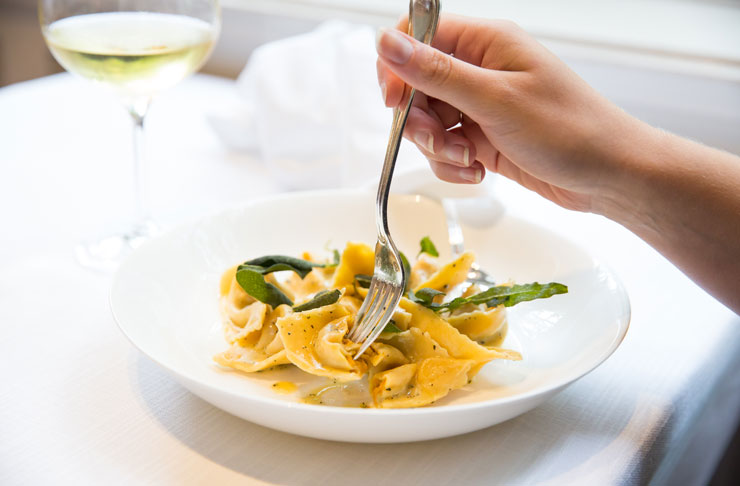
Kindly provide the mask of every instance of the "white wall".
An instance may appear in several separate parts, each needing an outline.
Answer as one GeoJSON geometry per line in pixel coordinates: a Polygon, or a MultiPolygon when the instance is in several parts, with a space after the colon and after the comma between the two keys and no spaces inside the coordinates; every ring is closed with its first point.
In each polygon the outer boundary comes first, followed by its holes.
{"type": "MultiPolygon", "coordinates": [[[[577,42],[573,22],[570,37],[544,32],[545,20],[532,13],[531,7],[541,0],[510,2],[521,7],[507,7],[509,12],[524,24],[529,24],[542,41],[600,91],[628,111],[649,122],[675,132],[740,154],[740,20],[738,16],[736,28],[728,32],[726,22],[717,23],[711,42],[702,42],[691,52],[680,52],[685,39],[671,43],[672,52],[654,50],[654,43],[660,40],[658,35],[643,49],[616,42],[606,45],[590,38],[577,42]],[[737,43],[712,47],[712,42],[721,43],[726,38],[730,41],[737,38],[737,43]]],[[[405,0],[379,0],[371,2],[352,0],[224,0],[222,36],[204,71],[234,78],[245,65],[252,50],[259,44],[310,30],[324,19],[337,17],[377,25],[393,25],[398,5],[406,5],[405,0]]],[[[0,85],[48,74],[59,70],[45,46],[38,27],[34,0],[0,0],[0,85]]],[[[685,15],[698,12],[696,5],[710,7],[702,14],[705,21],[723,13],[732,21],[740,14],[740,2],[730,0],[724,3],[674,1],[681,4],[685,15]]],[[[469,13],[482,0],[447,0],[445,4],[469,13]]],[[[499,0],[482,1],[490,11],[507,12],[499,0]]],[[[652,5],[652,16],[658,15],[656,5],[665,7],[666,1],[646,0],[643,4],[652,5]]],[[[668,29],[679,30],[681,22],[692,22],[691,18],[679,17],[668,29]]],[[[591,6],[580,13],[581,19],[597,15],[591,6]]],[[[706,24],[695,28],[710,30],[714,27],[706,24]]],[[[696,32],[683,37],[696,37],[696,32]]],[[[635,5],[627,0],[624,5],[635,5]]],[[[572,3],[581,0],[563,0],[572,3]]],[[[594,0],[592,4],[604,3],[594,0]]]]}

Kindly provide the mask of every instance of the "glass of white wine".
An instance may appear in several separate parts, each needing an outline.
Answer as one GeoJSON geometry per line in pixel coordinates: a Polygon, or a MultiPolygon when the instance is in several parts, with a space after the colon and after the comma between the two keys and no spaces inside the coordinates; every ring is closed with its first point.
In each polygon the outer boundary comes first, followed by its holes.
{"type": "Polygon", "coordinates": [[[39,0],[39,18],[46,43],[56,60],[68,71],[108,88],[118,96],[133,119],[134,187],[134,222],[127,231],[77,246],[77,258],[83,266],[105,270],[115,269],[123,258],[141,243],[156,233],[157,228],[151,219],[142,194],[143,132],[145,117],[152,98],[161,91],[171,87],[196,70],[205,62],[218,36],[220,25],[220,8],[217,0],[39,0]]]}

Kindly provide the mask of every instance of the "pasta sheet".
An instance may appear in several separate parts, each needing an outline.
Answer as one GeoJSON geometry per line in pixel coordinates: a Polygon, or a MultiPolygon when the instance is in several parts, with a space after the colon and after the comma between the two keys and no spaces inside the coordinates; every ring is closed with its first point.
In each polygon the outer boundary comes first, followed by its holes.
{"type": "MultiPolygon", "coordinates": [[[[360,345],[347,339],[367,290],[358,287],[355,276],[372,274],[374,266],[374,251],[364,243],[349,242],[346,246],[337,265],[314,269],[303,279],[294,274],[281,281],[269,273],[268,281],[279,288],[297,304],[309,301],[321,290],[339,289],[341,296],[337,303],[297,313],[287,304],[275,308],[255,300],[242,289],[235,277],[236,267],[226,271],[222,279],[220,300],[225,336],[231,347],[213,358],[221,365],[245,372],[255,372],[282,364],[291,364],[310,374],[345,382],[368,379],[373,406],[380,408],[403,408],[429,405],[470,382],[483,365],[494,359],[520,360],[518,352],[497,347],[506,335],[506,313],[503,307],[487,309],[483,306],[466,305],[449,315],[439,314],[404,297],[393,317],[393,332],[384,332],[358,360],[353,359],[360,345]]],[[[465,285],[466,276],[476,257],[467,252],[451,262],[441,265],[437,258],[423,254],[414,264],[410,275],[412,289],[431,288],[445,292],[465,285]]],[[[463,296],[478,289],[463,289],[463,296]]],[[[309,253],[302,258],[315,261],[309,253]]]]}

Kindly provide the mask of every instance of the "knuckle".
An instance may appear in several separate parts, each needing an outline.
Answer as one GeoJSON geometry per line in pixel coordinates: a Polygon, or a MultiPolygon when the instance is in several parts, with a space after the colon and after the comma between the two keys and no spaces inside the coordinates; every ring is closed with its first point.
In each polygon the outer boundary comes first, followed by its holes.
{"type": "MultiPolygon", "coordinates": [[[[489,84],[488,88],[496,101],[495,105],[509,108],[510,107],[522,106],[521,104],[527,101],[524,91],[520,85],[521,83],[519,79],[513,79],[513,76],[498,76],[495,80],[489,84]]],[[[491,104],[484,105],[491,110],[495,110],[497,108],[491,104]]]]}
{"type": "Polygon", "coordinates": [[[437,85],[442,85],[447,84],[452,74],[452,61],[448,56],[441,53],[435,53],[423,61],[422,66],[426,78],[437,85]]]}
{"type": "Polygon", "coordinates": [[[508,77],[500,76],[497,82],[493,84],[491,88],[495,90],[497,94],[499,99],[509,102],[518,102],[518,91],[519,91],[508,77]]]}

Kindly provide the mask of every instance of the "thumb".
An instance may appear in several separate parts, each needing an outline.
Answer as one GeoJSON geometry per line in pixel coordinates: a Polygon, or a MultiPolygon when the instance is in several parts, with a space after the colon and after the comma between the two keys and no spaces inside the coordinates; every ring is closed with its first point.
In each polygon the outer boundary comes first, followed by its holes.
{"type": "Polygon", "coordinates": [[[418,41],[407,35],[392,29],[379,29],[376,47],[380,58],[395,75],[414,88],[434,98],[444,101],[469,114],[479,110],[483,101],[494,96],[495,72],[462,61],[418,41]]]}

